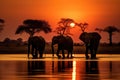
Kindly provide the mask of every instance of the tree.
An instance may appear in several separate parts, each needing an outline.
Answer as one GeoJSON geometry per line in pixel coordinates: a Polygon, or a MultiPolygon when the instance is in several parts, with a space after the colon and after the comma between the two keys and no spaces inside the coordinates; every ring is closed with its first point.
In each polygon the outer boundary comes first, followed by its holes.
{"type": "Polygon", "coordinates": [[[31,38],[35,33],[42,31],[45,31],[43,32],[48,33],[52,31],[51,27],[50,26],[47,21],[42,20],[38,20],[26,19],[28,20],[24,20],[22,25],[18,26],[17,30],[16,30],[15,34],[19,34],[25,32],[29,34],[31,38]]]}
{"type": "Polygon", "coordinates": [[[11,39],[7,37],[7,38],[4,39],[3,42],[5,45],[6,46],[8,47],[10,42],[11,42],[11,39]]]}
{"type": "Polygon", "coordinates": [[[22,38],[18,38],[16,41],[18,47],[19,46],[23,44],[23,39],[22,38]]]}
{"type": "Polygon", "coordinates": [[[113,32],[120,32],[120,29],[119,29],[114,26],[108,26],[103,29],[99,28],[94,29],[96,30],[102,32],[100,31],[107,32],[109,35],[109,45],[112,46],[112,40],[113,32]]]}
{"type": "Polygon", "coordinates": [[[62,19],[58,22],[58,26],[55,31],[56,32],[58,32],[56,33],[62,35],[66,34],[70,34],[69,31],[71,22],[72,23],[74,23],[74,20],[69,18],[60,18],[62,19]]]}
{"type": "Polygon", "coordinates": [[[87,29],[88,23],[84,22],[86,23],[76,23],[76,25],[77,25],[81,28],[82,32],[85,32],[86,27],[87,29]]]}
{"type": "Polygon", "coordinates": [[[17,40],[20,44],[21,42],[22,44],[23,40],[22,38],[18,38],[17,40]]]}
{"type": "Polygon", "coordinates": [[[2,19],[0,19],[0,33],[3,29],[4,23],[4,20],[2,19]]]}
{"type": "Polygon", "coordinates": [[[11,41],[10,38],[6,37],[8,38],[6,38],[2,41],[5,43],[9,43],[11,41]]]}

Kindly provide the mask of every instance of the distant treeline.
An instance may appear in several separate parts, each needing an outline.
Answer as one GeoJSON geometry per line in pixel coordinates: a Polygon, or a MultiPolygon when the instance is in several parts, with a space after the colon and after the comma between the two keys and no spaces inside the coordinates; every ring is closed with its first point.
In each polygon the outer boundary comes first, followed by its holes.
{"type": "Polygon", "coordinates": [[[27,43],[27,41],[23,41],[23,39],[21,38],[19,38],[15,40],[9,38],[5,38],[1,43],[0,41],[0,45],[3,46],[20,46],[28,44],[27,43]]]}
{"type": "MultiPolygon", "coordinates": [[[[27,47],[28,41],[23,41],[23,39],[21,38],[19,38],[15,40],[9,38],[5,38],[4,40],[0,42],[0,46],[7,46],[5,47],[9,46],[7,47],[12,46],[25,46],[26,45],[27,47]]],[[[75,41],[74,46],[84,46],[84,43],[82,42],[80,43],[76,42],[75,41]]],[[[109,43],[107,43],[103,42],[105,43],[100,43],[100,46],[109,46],[109,43]]],[[[120,42],[116,43],[113,43],[113,46],[120,46],[120,42]]],[[[51,45],[51,42],[46,42],[46,45],[51,45]]]]}

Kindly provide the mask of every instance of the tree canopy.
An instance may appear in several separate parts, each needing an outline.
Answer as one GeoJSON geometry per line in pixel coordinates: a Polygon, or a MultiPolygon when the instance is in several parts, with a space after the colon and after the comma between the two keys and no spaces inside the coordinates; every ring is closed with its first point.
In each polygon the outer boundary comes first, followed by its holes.
{"type": "Polygon", "coordinates": [[[65,35],[70,34],[70,30],[69,32],[70,28],[70,24],[75,22],[73,21],[75,20],[68,18],[60,18],[62,19],[58,22],[58,26],[55,31],[56,32],[58,33],[56,34],[65,35]]]}
{"type": "Polygon", "coordinates": [[[19,25],[15,33],[15,34],[19,34],[25,32],[29,34],[31,36],[32,36],[36,33],[41,31],[45,31],[43,32],[48,33],[52,31],[51,27],[47,21],[43,20],[38,20],[26,19],[28,20],[24,20],[22,25],[19,25]]]}
{"type": "Polygon", "coordinates": [[[116,32],[120,32],[120,29],[119,29],[114,26],[106,26],[108,27],[103,28],[105,29],[97,28],[94,30],[98,31],[102,32],[100,31],[111,33],[116,32]]]}
{"type": "Polygon", "coordinates": [[[81,28],[82,32],[85,32],[86,27],[87,29],[88,23],[84,22],[85,23],[75,23],[81,28]]]}
{"type": "Polygon", "coordinates": [[[107,32],[109,35],[109,44],[111,47],[112,43],[112,38],[113,32],[120,32],[120,29],[119,29],[114,26],[108,26],[103,29],[99,28],[94,29],[97,31],[102,32],[100,31],[107,32]]]}

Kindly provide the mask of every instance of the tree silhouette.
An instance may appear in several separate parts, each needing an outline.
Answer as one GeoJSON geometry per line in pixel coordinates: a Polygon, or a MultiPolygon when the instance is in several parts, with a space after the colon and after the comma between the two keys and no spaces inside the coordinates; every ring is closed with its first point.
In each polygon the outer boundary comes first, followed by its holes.
{"type": "Polygon", "coordinates": [[[8,38],[6,38],[2,41],[5,43],[9,43],[11,39],[7,37],[8,38]]]}
{"type": "Polygon", "coordinates": [[[43,32],[48,33],[52,31],[52,30],[49,24],[47,24],[49,23],[43,20],[38,20],[26,19],[28,20],[24,20],[22,25],[19,26],[16,31],[15,34],[19,34],[25,32],[29,34],[31,38],[35,33],[42,31],[45,31],[43,32]]]}
{"type": "Polygon", "coordinates": [[[65,35],[70,34],[69,31],[70,27],[70,23],[74,23],[74,20],[69,18],[60,18],[62,19],[58,22],[58,26],[55,31],[56,32],[58,33],[56,34],[65,35]]]}
{"type": "Polygon", "coordinates": [[[100,31],[107,32],[109,35],[109,45],[112,46],[112,40],[113,32],[120,32],[120,30],[114,26],[108,26],[103,29],[99,28],[94,29],[96,30],[102,32],[100,31]]]}
{"type": "Polygon", "coordinates": [[[85,23],[76,23],[76,25],[77,25],[81,28],[82,32],[85,32],[86,27],[87,29],[88,23],[84,22],[85,23]]]}
{"type": "Polygon", "coordinates": [[[3,29],[4,23],[4,20],[2,19],[0,19],[0,33],[3,29]]]}

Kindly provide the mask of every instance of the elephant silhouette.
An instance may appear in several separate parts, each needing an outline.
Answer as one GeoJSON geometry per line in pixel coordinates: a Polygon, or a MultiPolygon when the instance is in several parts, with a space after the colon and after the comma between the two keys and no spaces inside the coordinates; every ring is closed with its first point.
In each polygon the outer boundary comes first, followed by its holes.
{"type": "Polygon", "coordinates": [[[28,59],[29,57],[30,52],[31,53],[33,57],[33,58],[37,58],[38,56],[38,51],[39,53],[39,57],[42,58],[45,47],[45,41],[43,37],[39,36],[32,36],[34,37],[30,37],[28,41],[28,59]]]}
{"type": "Polygon", "coordinates": [[[90,49],[91,59],[96,59],[96,55],[98,48],[101,37],[97,32],[90,32],[92,33],[83,32],[79,37],[79,39],[83,41],[85,43],[86,49],[85,55],[87,60],[89,58],[88,53],[88,52],[90,49]]]}
{"type": "Polygon", "coordinates": [[[52,39],[52,43],[51,48],[52,46],[52,53],[54,57],[54,45],[57,44],[58,45],[57,54],[55,54],[59,57],[57,58],[61,58],[61,56],[59,54],[60,50],[62,50],[62,54],[63,58],[65,58],[64,51],[65,50],[67,50],[68,54],[67,57],[69,58],[70,55],[72,59],[73,55],[72,57],[73,47],[73,41],[71,37],[69,36],[57,35],[59,36],[54,36],[52,39]]]}

